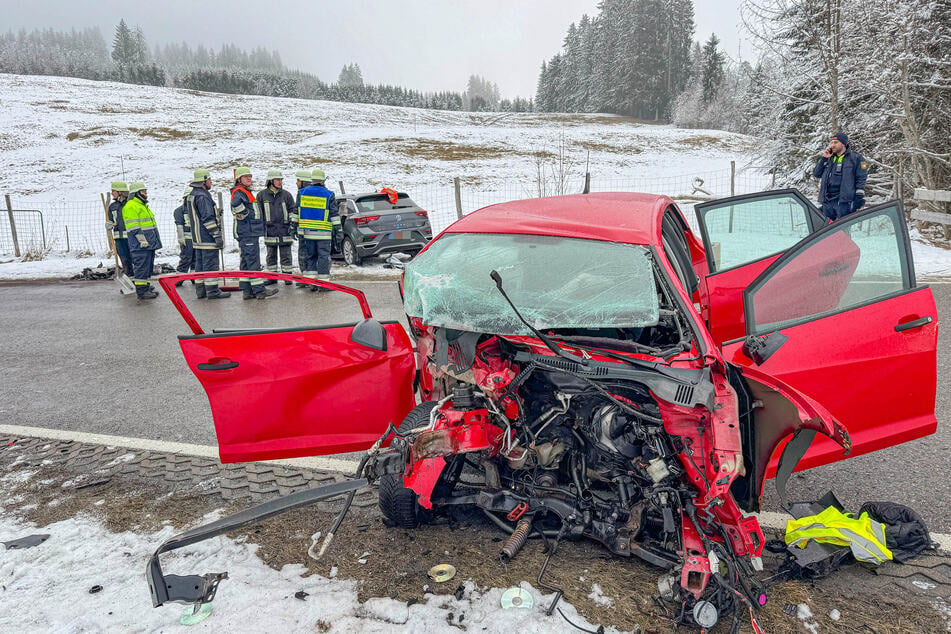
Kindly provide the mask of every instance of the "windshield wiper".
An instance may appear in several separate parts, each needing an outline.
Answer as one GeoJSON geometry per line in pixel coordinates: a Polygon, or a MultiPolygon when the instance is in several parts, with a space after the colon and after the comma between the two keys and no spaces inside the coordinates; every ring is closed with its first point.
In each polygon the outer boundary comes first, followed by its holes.
{"type": "Polygon", "coordinates": [[[537,338],[541,340],[555,355],[576,363],[583,365],[588,365],[588,360],[582,357],[577,357],[567,352],[556,344],[547,336],[542,333],[528,322],[521,314],[510,299],[503,288],[501,275],[496,270],[492,270],[489,275],[495,282],[497,289],[510,306],[515,314],[521,322],[527,326],[537,338]]]}
{"type": "Polygon", "coordinates": [[[573,346],[600,350],[605,348],[637,353],[654,354],[660,350],[659,348],[638,343],[630,340],[605,337],[598,337],[582,335],[549,335],[552,339],[568,343],[573,346]]]}

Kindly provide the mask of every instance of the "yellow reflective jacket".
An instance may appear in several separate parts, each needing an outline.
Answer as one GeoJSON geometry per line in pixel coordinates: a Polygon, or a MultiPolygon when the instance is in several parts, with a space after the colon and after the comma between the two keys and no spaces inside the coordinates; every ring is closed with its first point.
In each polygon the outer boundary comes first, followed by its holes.
{"type": "Polygon", "coordinates": [[[786,526],[785,541],[787,545],[805,548],[810,539],[821,543],[851,548],[852,553],[858,561],[879,564],[892,558],[892,553],[886,546],[884,525],[869,518],[868,513],[862,513],[857,519],[830,506],[818,514],[788,521],[786,526]]]}

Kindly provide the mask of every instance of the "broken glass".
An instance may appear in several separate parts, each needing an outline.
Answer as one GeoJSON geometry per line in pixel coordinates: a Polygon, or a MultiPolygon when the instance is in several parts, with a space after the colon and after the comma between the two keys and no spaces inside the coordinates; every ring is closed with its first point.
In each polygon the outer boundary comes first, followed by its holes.
{"type": "Polygon", "coordinates": [[[408,315],[422,318],[424,324],[473,332],[529,336],[532,332],[520,322],[491,279],[490,272],[496,270],[501,276],[505,291],[528,322],[538,329],[573,328],[639,328],[657,325],[659,317],[658,297],[650,251],[644,246],[551,236],[504,234],[460,234],[445,234],[406,266],[404,280],[405,308],[408,315]]]}

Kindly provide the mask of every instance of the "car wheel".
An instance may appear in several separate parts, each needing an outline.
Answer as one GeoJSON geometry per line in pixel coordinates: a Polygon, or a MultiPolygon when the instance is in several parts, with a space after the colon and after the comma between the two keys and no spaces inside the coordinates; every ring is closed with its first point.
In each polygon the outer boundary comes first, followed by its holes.
{"type": "MultiPolygon", "coordinates": [[[[400,528],[414,528],[429,518],[430,511],[420,506],[417,501],[417,494],[412,490],[404,486],[404,481],[402,475],[385,475],[380,478],[379,487],[379,507],[385,517],[400,528]]],[[[428,401],[420,404],[410,411],[398,428],[401,433],[429,424],[431,412],[436,405],[436,401],[428,401]]],[[[447,456],[445,469],[434,489],[438,488],[448,491],[455,479],[445,477],[455,470],[451,468],[455,460],[456,456],[447,456]]]]}
{"type": "Polygon", "coordinates": [[[358,266],[361,264],[362,260],[358,253],[355,245],[353,241],[350,237],[346,237],[343,242],[342,247],[342,253],[344,261],[347,265],[358,266]]]}

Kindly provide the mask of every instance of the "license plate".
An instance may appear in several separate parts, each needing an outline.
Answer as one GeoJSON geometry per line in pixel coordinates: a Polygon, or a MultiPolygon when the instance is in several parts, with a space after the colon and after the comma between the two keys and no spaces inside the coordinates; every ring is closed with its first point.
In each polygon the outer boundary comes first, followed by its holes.
{"type": "Polygon", "coordinates": [[[399,240],[408,238],[407,237],[407,232],[397,231],[399,232],[394,232],[389,234],[390,239],[399,239],[399,240]]]}

